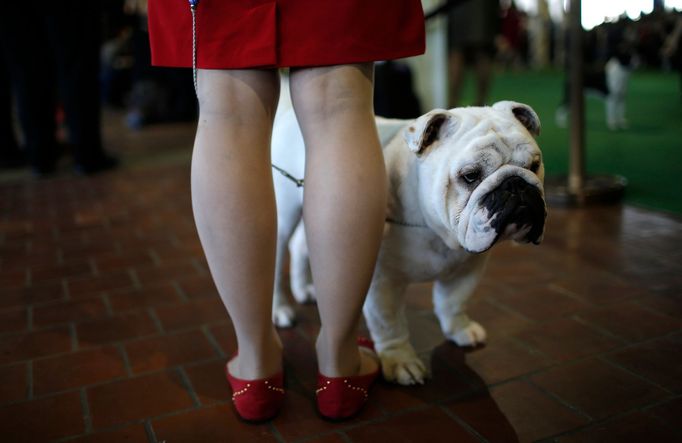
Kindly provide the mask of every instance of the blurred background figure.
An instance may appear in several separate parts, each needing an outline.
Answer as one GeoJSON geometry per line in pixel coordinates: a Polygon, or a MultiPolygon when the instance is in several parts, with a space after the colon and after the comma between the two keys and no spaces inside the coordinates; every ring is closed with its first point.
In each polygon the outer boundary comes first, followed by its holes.
{"type": "Polygon", "coordinates": [[[26,157],[24,151],[20,149],[14,132],[13,121],[13,107],[8,69],[3,60],[0,64],[0,169],[10,169],[22,167],[26,164],[26,157]]]}
{"type": "Polygon", "coordinates": [[[528,42],[527,19],[526,13],[518,9],[514,0],[503,5],[500,28],[500,33],[496,42],[497,60],[502,67],[508,69],[518,69],[526,67],[528,62],[528,42]]]}
{"type": "Polygon", "coordinates": [[[488,98],[492,80],[493,70],[493,59],[496,39],[500,32],[501,20],[501,14],[499,0],[471,0],[462,2],[457,0],[448,12],[449,77],[449,107],[455,107],[460,105],[465,67],[472,66],[475,74],[476,90],[474,105],[481,106],[485,104],[488,98]]]}
{"type": "Polygon", "coordinates": [[[662,50],[662,55],[665,63],[669,69],[673,69],[680,74],[680,97],[682,100],[682,16],[678,16],[665,40],[662,50]]]}
{"type": "Polygon", "coordinates": [[[374,108],[375,114],[387,118],[400,118],[405,119],[416,118],[422,114],[421,104],[414,86],[413,73],[410,67],[407,63],[394,60],[375,63],[374,108]]]}
{"type": "MultiPolygon", "coordinates": [[[[636,48],[636,40],[634,32],[634,27],[631,21],[624,19],[614,23],[605,23],[583,34],[582,48],[583,58],[583,87],[585,91],[604,100],[605,121],[609,130],[618,130],[627,129],[626,107],[629,79],[634,69],[639,63],[636,48]]],[[[555,114],[555,121],[558,127],[564,128],[568,127],[568,110],[571,85],[569,76],[565,74],[563,96],[555,114]]],[[[563,41],[568,45],[564,53],[567,57],[564,62],[567,67],[571,64],[568,55],[570,51],[568,47],[571,43],[567,36],[563,41]]]]}
{"type": "Polygon", "coordinates": [[[152,67],[147,26],[147,0],[109,0],[110,4],[107,16],[109,21],[101,54],[102,62],[102,91],[104,102],[108,106],[126,109],[126,124],[131,129],[138,130],[150,124],[189,121],[193,121],[197,115],[197,102],[192,85],[192,74],[190,70],[184,69],[152,67]]]}
{"type": "Polygon", "coordinates": [[[8,70],[11,87],[16,103],[17,116],[28,162],[36,175],[45,176],[55,172],[62,151],[67,150],[72,154],[76,171],[87,175],[114,168],[118,161],[106,153],[102,147],[100,124],[99,54],[100,46],[100,2],[64,0],[57,2],[8,2],[0,16],[0,35],[3,57],[8,70]],[[56,139],[58,110],[62,110],[67,134],[67,146],[59,145],[56,139]]]}

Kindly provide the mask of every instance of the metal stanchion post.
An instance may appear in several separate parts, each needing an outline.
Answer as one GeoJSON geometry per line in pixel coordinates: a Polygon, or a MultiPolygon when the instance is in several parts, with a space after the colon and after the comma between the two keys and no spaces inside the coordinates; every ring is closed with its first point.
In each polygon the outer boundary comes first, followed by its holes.
{"type": "Polygon", "coordinates": [[[584,63],[583,50],[583,31],[581,19],[581,0],[571,0],[568,23],[569,54],[568,61],[568,72],[570,87],[570,98],[569,167],[568,176],[561,176],[549,177],[545,180],[545,194],[550,205],[583,205],[593,203],[613,203],[618,202],[622,199],[627,181],[623,176],[605,174],[592,176],[587,176],[586,171],[585,106],[583,80],[584,63]]]}
{"type": "Polygon", "coordinates": [[[570,194],[579,203],[583,201],[584,197],[585,165],[585,125],[583,79],[583,30],[581,22],[581,0],[572,0],[570,4],[569,19],[569,28],[570,60],[569,64],[570,70],[569,76],[570,80],[570,156],[568,185],[570,194]]]}

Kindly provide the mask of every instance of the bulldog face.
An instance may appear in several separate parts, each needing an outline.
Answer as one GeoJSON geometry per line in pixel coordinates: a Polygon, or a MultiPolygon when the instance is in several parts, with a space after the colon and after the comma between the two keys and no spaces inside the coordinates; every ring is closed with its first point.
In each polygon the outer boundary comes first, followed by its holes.
{"type": "Polygon", "coordinates": [[[538,244],[542,239],[546,214],[543,185],[544,171],[541,152],[534,138],[540,131],[540,119],[528,105],[503,100],[490,107],[474,107],[432,111],[422,116],[403,132],[408,147],[418,156],[419,200],[427,225],[436,232],[450,248],[461,247],[470,252],[479,253],[487,250],[500,240],[507,239],[538,244]]]}

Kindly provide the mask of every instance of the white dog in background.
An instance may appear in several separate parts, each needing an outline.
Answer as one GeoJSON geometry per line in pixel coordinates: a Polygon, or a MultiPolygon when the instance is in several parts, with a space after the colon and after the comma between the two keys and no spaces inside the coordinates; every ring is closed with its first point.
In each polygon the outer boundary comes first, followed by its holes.
{"type": "MultiPolygon", "coordinates": [[[[546,213],[543,186],[544,169],[541,152],[534,138],[539,133],[540,123],[536,113],[527,105],[503,100],[491,106],[434,110],[415,120],[391,120],[376,118],[390,184],[384,235],[372,282],[363,312],[382,364],[384,376],[387,380],[406,385],[424,382],[428,372],[410,343],[404,300],[407,285],[418,282],[434,282],[433,291],[434,308],[445,336],[459,345],[468,346],[484,342],[486,337],[484,328],[466,315],[466,304],[483,273],[487,257],[486,251],[499,241],[507,239],[538,244],[543,236],[546,213]]],[[[278,242],[276,280],[273,307],[273,322],[280,327],[293,326],[295,313],[286,296],[288,291],[283,266],[289,244],[291,261],[291,291],[298,302],[314,300],[314,291],[308,268],[308,258],[301,220],[303,190],[282,175],[275,173],[275,181],[278,216],[278,242]]],[[[304,142],[284,87],[283,96],[275,122],[272,145],[273,164],[301,178],[304,170],[304,142]]]]}
{"type": "MultiPolygon", "coordinates": [[[[605,104],[605,117],[608,128],[612,131],[626,129],[628,125],[626,114],[626,104],[628,85],[632,69],[632,63],[629,57],[614,57],[609,59],[602,69],[587,72],[583,79],[583,86],[586,91],[603,99],[605,104]]],[[[568,124],[568,81],[562,102],[556,111],[555,118],[558,127],[566,128],[568,124]]]]}

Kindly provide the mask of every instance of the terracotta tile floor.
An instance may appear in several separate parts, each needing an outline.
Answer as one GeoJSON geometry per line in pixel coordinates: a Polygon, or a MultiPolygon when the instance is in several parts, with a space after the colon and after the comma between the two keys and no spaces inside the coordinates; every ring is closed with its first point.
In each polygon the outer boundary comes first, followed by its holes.
{"type": "Polygon", "coordinates": [[[318,320],[314,306],[297,307],[302,319],[295,329],[281,331],[285,346],[288,395],[283,413],[269,424],[251,425],[238,422],[230,408],[228,387],[222,373],[224,362],[236,347],[229,320],[213,287],[193,226],[187,177],[193,125],[157,127],[133,134],[125,132],[110,114],[105,134],[109,145],[123,155],[125,166],[116,172],[91,178],[78,178],[66,172],[51,180],[35,181],[22,174],[4,175],[0,182],[0,433],[2,442],[131,442],[323,442],[614,441],[682,441],[682,220],[659,213],[619,206],[572,209],[551,208],[545,243],[539,247],[501,246],[495,251],[485,278],[471,306],[472,316],[485,325],[491,337],[487,346],[475,350],[459,348],[444,341],[431,310],[429,285],[414,286],[409,296],[413,341],[433,374],[424,387],[399,387],[380,382],[360,417],[340,424],[319,420],[313,407],[315,364],[312,343],[318,320]]]}

